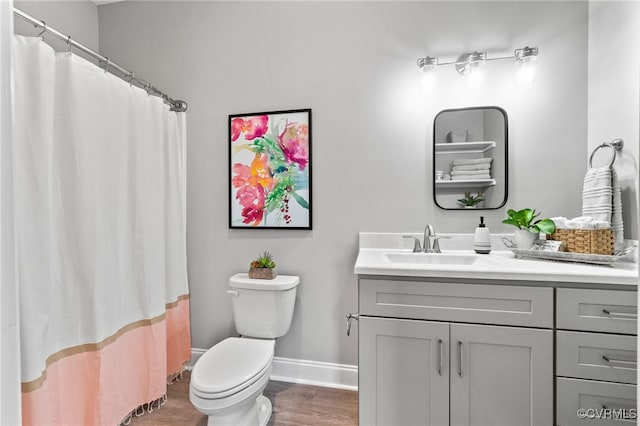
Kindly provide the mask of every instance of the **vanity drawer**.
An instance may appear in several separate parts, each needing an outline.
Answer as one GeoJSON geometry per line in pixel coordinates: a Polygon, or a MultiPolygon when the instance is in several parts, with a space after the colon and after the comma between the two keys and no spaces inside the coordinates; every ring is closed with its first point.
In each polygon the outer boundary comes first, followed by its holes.
{"type": "Polygon", "coordinates": [[[636,384],[637,363],[636,337],[627,335],[617,335],[561,331],[557,331],[557,339],[556,374],[560,376],[618,382],[636,384]]]}
{"type": "Polygon", "coordinates": [[[360,299],[359,313],[363,315],[398,318],[423,319],[458,322],[553,328],[553,288],[443,283],[396,280],[361,279],[359,283],[360,299]]]}
{"type": "Polygon", "coordinates": [[[587,425],[636,425],[636,386],[634,385],[563,378],[557,378],[557,426],[587,425]],[[591,417],[580,418],[578,413],[583,413],[591,417]]]}
{"type": "Polygon", "coordinates": [[[597,290],[575,289],[557,289],[556,316],[557,328],[562,329],[631,334],[637,334],[637,293],[632,291],[597,290]]]}

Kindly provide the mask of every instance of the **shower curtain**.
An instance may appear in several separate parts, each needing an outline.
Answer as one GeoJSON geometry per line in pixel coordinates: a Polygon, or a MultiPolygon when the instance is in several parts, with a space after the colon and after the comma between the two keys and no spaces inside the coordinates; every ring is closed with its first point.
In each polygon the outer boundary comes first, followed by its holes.
{"type": "Polygon", "coordinates": [[[69,52],[57,53],[40,38],[14,36],[15,115],[14,142],[15,228],[21,335],[22,412],[24,425],[117,425],[136,407],[166,395],[167,377],[179,372],[190,358],[189,301],[186,267],[185,182],[185,113],[172,113],[163,101],[69,52]]]}

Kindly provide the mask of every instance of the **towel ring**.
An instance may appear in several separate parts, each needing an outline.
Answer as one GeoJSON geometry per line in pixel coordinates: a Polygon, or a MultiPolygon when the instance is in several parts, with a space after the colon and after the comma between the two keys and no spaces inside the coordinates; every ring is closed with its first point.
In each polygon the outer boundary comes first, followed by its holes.
{"type": "Polygon", "coordinates": [[[617,151],[621,151],[624,144],[623,139],[615,139],[610,142],[606,142],[601,144],[594,149],[589,159],[589,167],[592,168],[592,161],[595,154],[600,148],[611,148],[612,154],[608,167],[612,167],[616,159],[617,151]]]}

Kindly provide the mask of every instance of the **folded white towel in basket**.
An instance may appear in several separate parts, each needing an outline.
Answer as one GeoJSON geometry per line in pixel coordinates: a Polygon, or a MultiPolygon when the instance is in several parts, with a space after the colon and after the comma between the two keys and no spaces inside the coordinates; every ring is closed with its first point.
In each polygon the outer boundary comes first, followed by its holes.
{"type": "Polygon", "coordinates": [[[455,159],[453,160],[453,164],[454,166],[463,165],[474,165],[487,163],[491,163],[492,159],[491,157],[482,157],[484,158],[470,159],[455,159]]]}
{"type": "Polygon", "coordinates": [[[582,215],[591,217],[596,221],[606,221],[610,223],[614,233],[616,245],[616,249],[622,248],[624,238],[623,231],[621,193],[616,173],[614,169],[608,166],[603,167],[589,169],[584,177],[582,215]]]}

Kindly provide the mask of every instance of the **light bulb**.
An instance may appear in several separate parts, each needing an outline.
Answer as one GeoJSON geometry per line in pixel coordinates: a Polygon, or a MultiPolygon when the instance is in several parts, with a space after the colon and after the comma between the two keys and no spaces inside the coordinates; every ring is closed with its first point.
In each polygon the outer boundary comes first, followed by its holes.
{"type": "Polygon", "coordinates": [[[535,84],[537,71],[536,62],[537,56],[528,56],[519,59],[516,63],[516,67],[518,68],[517,75],[517,81],[519,86],[524,87],[531,87],[535,84]]]}
{"type": "Polygon", "coordinates": [[[420,69],[423,73],[421,81],[422,93],[432,93],[435,89],[435,70],[438,64],[438,58],[434,57],[427,56],[427,57],[418,59],[417,64],[420,69]]]}
{"type": "Polygon", "coordinates": [[[474,66],[469,69],[469,71],[466,76],[468,88],[474,90],[479,88],[482,86],[484,79],[484,71],[482,66],[474,66]]]}
{"type": "Polygon", "coordinates": [[[423,93],[425,94],[429,94],[434,92],[435,90],[435,84],[436,82],[435,75],[434,71],[426,71],[422,77],[421,82],[421,88],[423,93]]]}

